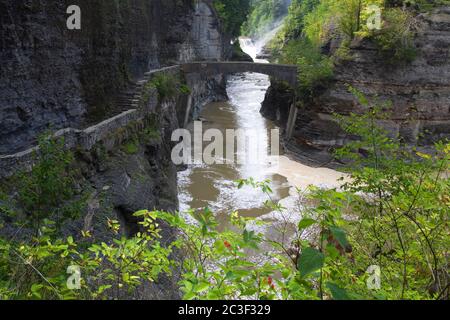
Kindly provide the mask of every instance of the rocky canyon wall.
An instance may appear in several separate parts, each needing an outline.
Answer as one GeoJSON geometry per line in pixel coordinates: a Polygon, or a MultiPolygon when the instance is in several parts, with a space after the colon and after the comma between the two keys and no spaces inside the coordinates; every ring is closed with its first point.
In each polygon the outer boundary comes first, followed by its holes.
{"type": "MultiPolygon", "coordinates": [[[[440,8],[431,13],[418,17],[420,28],[415,40],[418,56],[410,65],[391,65],[382,57],[374,44],[366,40],[353,42],[348,53],[353,59],[336,64],[334,80],[329,87],[299,108],[297,119],[292,139],[288,143],[288,147],[306,160],[310,158],[321,163],[326,163],[331,160],[330,151],[344,144],[348,138],[333,119],[333,113],[346,115],[352,112],[364,112],[348,89],[349,84],[370,98],[393,102],[388,120],[384,120],[380,123],[394,135],[398,135],[407,143],[426,147],[438,140],[450,137],[450,8],[440,8]]],[[[275,84],[268,92],[262,111],[264,115],[283,124],[289,113],[289,90],[281,84],[275,84]]],[[[336,50],[335,44],[331,42],[329,50],[336,50]]]]}
{"type": "MultiPolygon", "coordinates": [[[[192,60],[225,60],[231,52],[229,38],[222,33],[220,23],[209,1],[175,0],[128,0],[124,1],[102,0],[22,0],[0,0],[0,157],[7,162],[15,163],[24,153],[31,158],[35,155],[30,151],[8,156],[33,146],[39,134],[47,130],[54,131],[65,128],[75,128],[60,131],[65,138],[70,137],[66,143],[74,153],[77,176],[75,196],[88,195],[86,206],[78,217],[63,225],[63,232],[79,238],[82,230],[91,232],[93,241],[111,241],[112,237],[105,223],[108,218],[120,220],[122,235],[132,236],[139,226],[132,213],[142,209],[178,211],[177,184],[177,169],[171,160],[171,132],[183,125],[185,110],[190,99],[194,111],[208,101],[224,97],[224,89],[221,75],[211,79],[183,79],[177,68],[165,68],[192,87],[190,93],[178,91],[174,96],[161,98],[155,87],[143,94],[149,100],[137,110],[115,110],[116,99],[132,87],[148,88],[141,81],[149,81],[147,71],[192,60]],[[81,30],[66,29],[67,7],[74,4],[82,8],[81,30]],[[90,142],[82,137],[95,139],[83,147],[77,141],[90,142]],[[112,117],[111,112],[123,112],[117,117],[112,117]]],[[[144,285],[130,298],[149,299],[173,299],[180,298],[176,279],[164,277],[157,282],[144,285]]],[[[0,222],[6,222],[1,234],[11,235],[17,232],[10,218],[0,215],[0,222]]],[[[163,226],[163,240],[170,241],[175,235],[172,229],[163,226]]],[[[0,206],[14,203],[14,186],[8,191],[12,196],[6,201],[0,200],[0,206]]],[[[2,178],[11,176],[14,172],[3,172],[2,178]]],[[[19,205],[14,210],[24,215],[19,205]]],[[[9,185],[4,179],[1,186],[9,185]]]]}
{"type": "Polygon", "coordinates": [[[131,85],[147,71],[161,66],[174,64],[180,61],[205,60],[222,60],[228,51],[226,36],[222,35],[219,21],[208,1],[176,0],[138,0],[116,1],[92,0],[56,0],[52,1],[36,0],[0,0],[0,154],[10,154],[23,149],[36,142],[36,137],[45,130],[55,130],[67,127],[80,128],[87,119],[91,122],[101,120],[114,103],[116,95],[131,85]],[[67,30],[66,20],[69,16],[66,12],[69,5],[78,5],[81,10],[81,30],[67,30]]]}

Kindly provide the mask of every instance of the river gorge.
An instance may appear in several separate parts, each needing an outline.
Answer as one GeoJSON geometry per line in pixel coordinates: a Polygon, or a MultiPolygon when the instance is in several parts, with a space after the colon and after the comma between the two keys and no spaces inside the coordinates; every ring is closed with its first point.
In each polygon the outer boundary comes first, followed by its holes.
{"type": "Polygon", "coordinates": [[[375,0],[151,0],[0,0],[0,299],[171,299],[294,299],[449,299],[448,243],[450,104],[450,9],[448,0],[387,1],[375,0]],[[226,156],[217,147],[226,146],[226,156]]]}
{"type": "MultiPolygon", "coordinates": [[[[271,156],[271,130],[277,128],[273,122],[263,117],[260,112],[262,103],[271,82],[267,75],[252,73],[244,73],[228,76],[226,86],[228,101],[211,103],[204,106],[199,118],[202,122],[204,131],[211,129],[219,129],[225,134],[226,129],[254,130],[257,141],[251,141],[259,146],[258,151],[261,155],[256,163],[247,163],[242,165],[236,161],[232,164],[208,164],[189,165],[188,169],[178,173],[180,211],[184,212],[189,209],[199,210],[207,207],[217,214],[224,223],[229,220],[229,215],[237,210],[242,216],[257,218],[270,221],[274,224],[286,221],[263,204],[268,200],[266,195],[259,190],[248,186],[238,190],[236,180],[252,178],[256,181],[269,180],[273,191],[273,200],[281,202],[286,209],[285,215],[290,217],[290,223],[295,224],[301,217],[298,201],[299,195],[297,188],[305,191],[309,185],[326,188],[339,187],[339,179],[345,175],[332,169],[307,166],[293,159],[282,150],[280,156],[271,156]]],[[[269,31],[268,36],[264,36],[262,41],[241,40],[241,48],[253,58],[255,62],[267,63],[266,60],[256,59],[262,48],[276,32],[269,31]]],[[[236,155],[237,160],[244,155],[236,155]]]]}

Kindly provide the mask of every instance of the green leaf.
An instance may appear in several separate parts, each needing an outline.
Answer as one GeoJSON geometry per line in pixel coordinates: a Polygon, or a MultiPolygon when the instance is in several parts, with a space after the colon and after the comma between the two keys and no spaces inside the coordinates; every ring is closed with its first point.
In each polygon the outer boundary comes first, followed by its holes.
{"type": "Polygon", "coordinates": [[[243,239],[245,244],[254,249],[258,249],[259,239],[256,235],[254,231],[248,231],[245,229],[243,233],[243,239]]]}
{"type": "Polygon", "coordinates": [[[193,290],[193,286],[192,282],[185,280],[187,281],[183,281],[182,284],[183,284],[186,291],[187,292],[191,292],[193,290]]]}
{"type": "Polygon", "coordinates": [[[208,292],[207,297],[208,300],[220,300],[220,291],[216,290],[211,290],[213,291],[208,292]]]}
{"type": "Polygon", "coordinates": [[[99,287],[97,291],[98,294],[102,294],[105,290],[111,289],[110,288],[113,286],[109,285],[103,285],[99,287]]]}
{"type": "Polygon", "coordinates": [[[31,293],[32,291],[33,296],[39,299],[42,299],[42,297],[40,293],[40,291],[43,287],[43,285],[41,284],[33,284],[31,288],[31,293]]]}
{"type": "Polygon", "coordinates": [[[196,296],[194,292],[189,292],[185,294],[183,298],[185,300],[194,300],[196,296]]]}
{"type": "Polygon", "coordinates": [[[327,254],[330,258],[335,259],[339,257],[340,256],[340,252],[338,251],[334,245],[328,244],[326,247],[327,254]]]}
{"type": "Polygon", "coordinates": [[[305,229],[317,223],[317,221],[313,219],[309,218],[305,218],[301,220],[298,225],[298,229],[301,230],[305,229]]]}
{"type": "Polygon", "coordinates": [[[330,291],[334,300],[351,300],[351,299],[346,290],[341,288],[335,284],[333,283],[328,282],[326,285],[330,291]]]}
{"type": "Polygon", "coordinates": [[[241,279],[241,278],[249,276],[251,274],[250,271],[242,269],[234,269],[233,272],[232,279],[241,279]]]}
{"type": "Polygon", "coordinates": [[[331,227],[330,230],[333,236],[339,243],[343,248],[347,247],[349,243],[348,242],[345,231],[342,229],[338,227],[331,227]]]}
{"type": "Polygon", "coordinates": [[[203,282],[201,283],[196,286],[195,286],[194,290],[196,293],[200,293],[208,290],[210,286],[210,284],[206,282],[203,282]]]}
{"type": "Polygon", "coordinates": [[[301,277],[303,278],[323,267],[325,256],[320,252],[313,248],[310,247],[303,249],[300,257],[298,263],[298,268],[300,272],[301,277]]]}
{"type": "Polygon", "coordinates": [[[225,279],[228,280],[232,280],[236,278],[235,274],[231,271],[227,272],[225,279]]]}

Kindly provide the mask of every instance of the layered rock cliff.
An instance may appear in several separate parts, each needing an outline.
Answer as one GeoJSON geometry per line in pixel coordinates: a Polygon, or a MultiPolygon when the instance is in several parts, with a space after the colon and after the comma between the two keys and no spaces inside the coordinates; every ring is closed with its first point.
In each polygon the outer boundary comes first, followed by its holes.
{"type": "Polygon", "coordinates": [[[176,0],[151,0],[105,1],[99,0],[49,1],[29,0],[25,1],[1,0],[0,5],[0,106],[0,154],[9,154],[27,147],[35,141],[38,134],[48,129],[53,130],[66,127],[81,127],[85,121],[94,122],[102,119],[115,102],[118,94],[149,70],[181,61],[204,60],[220,60],[230,52],[227,37],[221,33],[220,24],[208,1],[176,0]],[[81,30],[67,30],[66,20],[69,16],[66,12],[69,5],[78,5],[81,10],[81,30]]]}
{"type": "MultiPolygon", "coordinates": [[[[399,135],[406,143],[422,146],[429,146],[439,139],[450,138],[450,8],[441,8],[418,17],[420,28],[415,40],[418,54],[416,59],[411,64],[394,66],[385,61],[373,43],[367,40],[357,40],[352,43],[349,53],[352,59],[336,65],[334,81],[323,92],[300,106],[292,139],[288,143],[288,147],[302,157],[325,163],[332,159],[329,151],[342,145],[348,138],[333,119],[333,113],[345,115],[351,112],[359,113],[363,111],[347,88],[349,84],[369,97],[392,102],[392,109],[387,121],[380,123],[394,135],[399,135]]],[[[283,120],[289,113],[288,89],[278,84],[269,89],[262,111],[268,117],[276,120],[283,120]]],[[[331,50],[335,49],[331,43],[331,50]]],[[[287,122],[280,121],[280,125],[287,122]]]]}

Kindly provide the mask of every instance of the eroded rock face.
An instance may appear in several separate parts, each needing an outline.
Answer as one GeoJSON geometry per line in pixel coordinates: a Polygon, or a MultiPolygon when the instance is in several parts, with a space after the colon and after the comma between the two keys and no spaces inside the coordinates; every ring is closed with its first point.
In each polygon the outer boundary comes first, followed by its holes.
{"type": "Polygon", "coordinates": [[[187,34],[185,30],[173,31],[187,38],[183,44],[180,53],[179,61],[207,60],[214,61],[219,61],[224,59],[224,48],[225,36],[220,31],[219,20],[216,13],[208,2],[199,2],[194,5],[195,9],[190,30],[187,34]]]}
{"type": "Polygon", "coordinates": [[[293,99],[294,95],[290,87],[281,82],[273,81],[266,94],[265,99],[262,104],[260,112],[263,116],[275,122],[278,126],[283,127],[287,124],[289,116],[290,108],[292,104],[293,99]]]}
{"type": "MultiPolygon", "coordinates": [[[[366,40],[353,43],[350,50],[352,60],[339,64],[335,71],[335,79],[328,89],[300,108],[293,137],[289,143],[290,148],[304,154],[309,154],[321,162],[326,162],[331,158],[328,151],[343,144],[348,138],[332,118],[333,113],[345,115],[351,112],[364,112],[348,89],[349,84],[369,97],[392,102],[391,114],[387,120],[380,123],[394,135],[399,134],[407,143],[428,146],[439,140],[450,137],[450,8],[444,8],[419,18],[422,24],[422,28],[417,37],[416,42],[418,56],[411,64],[400,66],[393,66],[385,61],[376,48],[374,44],[366,40]],[[424,135],[423,139],[418,137],[424,135]]],[[[276,107],[282,112],[288,106],[276,107]]],[[[273,94],[269,91],[268,98],[274,99],[273,94]]]]}
{"type": "Polygon", "coordinates": [[[113,104],[116,95],[149,70],[181,61],[202,60],[221,60],[226,53],[226,42],[220,32],[220,26],[210,6],[202,1],[195,4],[189,0],[151,0],[121,1],[83,0],[27,1],[0,0],[0,154],[10,154],[26,148],[35,143],[37,135],[48,129],[54,130],[67,127],[81,127],[87,118],[100,118],[113,104]],[[67,30],[66,25],[66,10],[69,5],[79,5],[82,15],[81,30],[67,30]]]}

